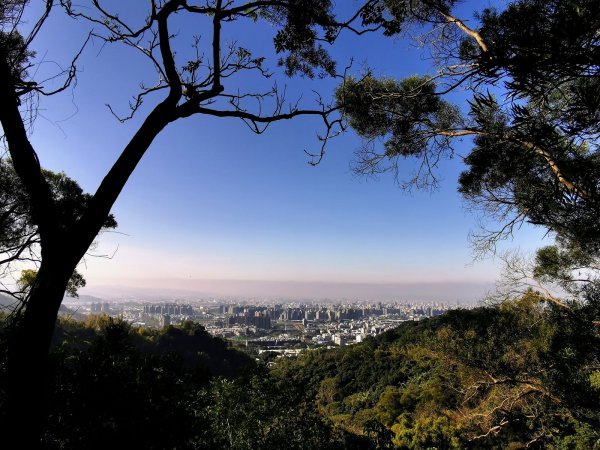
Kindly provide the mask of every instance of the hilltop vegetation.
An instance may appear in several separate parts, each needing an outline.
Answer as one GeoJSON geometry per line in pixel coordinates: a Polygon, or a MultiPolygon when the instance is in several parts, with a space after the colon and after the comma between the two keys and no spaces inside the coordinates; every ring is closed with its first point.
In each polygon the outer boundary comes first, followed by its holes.
{"type": "MultiPolygon", "coordinates": [[[[369,436],[379,442],[379,448],[425,449],[430,448],[569,448],[590,449],[600,447],[600,372],[597,328],[591,320],[598,315],[591,303],[575,312],[556,307],[546,307],[540,296],[532,292],[499,306],[455,311],[425,321],[405,324],[363,344],[335,351],[309,352],[295,361],[282,362],[273,373],[290,380],[310,395],[321,414],[335,425],[355,434],[369,436]]],[[[597,302],[597,292],[590,292],[593,302],[597,302]]]]}
{"type": "MultiPolygon", "coordinates": [[[[175,449],[258,448],[319,448],[327,439],[328,428],[313,411],[298,404],[289,404],[285,390],[272,385],[262,369],[247,355],[234,349],[224,340],[211,337],[202,327],[188,322],[181,327],[168,327],[160,331],[132,328],[126,323],[103,316],[93,316],[84,323],[63,319],[58,322],[51,352],[51,365],[45,381],[49,394],[44,400],[43,447],[51,449],[106,449],[118,443],[120,448],[175,449]],[[312,439],[303,437],[311,430],[312,439]]],[[[5,420],[6,380],[5,352],[3,353],[0,375],[0,420],[5,420]]]]}
{"type": "Polygon", "coordinates": [[[454,311],[432,319],[405,323],[395,329],[348,348],[310,350],[296,359],[280,358],[272,369],[231,347],[226,341],[209,336],[201,326],[190,323],[157,331],[143,330],[106,317],[93,316],[84,323],[60,319],[52,347],[44,430],[44,448],[105,448],[118,441],[126,448],[171,449],[422,449],[509,448],[600,449],[600,338],[594,321],[598,314],[598,291],[588,290],[589,302],[575,310],[546,305],[541,296],[533,292],[498,306],[454,311]]]}

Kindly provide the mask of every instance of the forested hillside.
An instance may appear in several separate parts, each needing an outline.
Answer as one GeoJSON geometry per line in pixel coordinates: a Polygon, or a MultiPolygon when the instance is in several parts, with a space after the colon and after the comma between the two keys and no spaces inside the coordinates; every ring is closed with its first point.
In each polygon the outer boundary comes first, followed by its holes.
{"type": "MultiPolygon", "coordinates": [[[[333,430],[317,413],[310,402],[300,402],[292,395],[293,387],[288,383],[274,383],[264,368],[256,364],[254,359],[234,349],[225,341],[209,336],[202,327],[188,322],[181,327],[168,327],[159,332],[132,328],[125,323],[102,316],[92,316],[84,323],[60,319],[52,347],[50,368],[45,380],[49,393],[43,402],[46,407],[43,429],[43,447],[50,449],[106,449],[115,445],[119,448],[184,449],[325,448],[329,441],[336,443],[338,439],[333,430]]],[[[3,352],[0,367],[0,420],[5,421],[6,356],[3,352]]],[[[2,337],[6,338],[6,330],[3,326],[2,337]]]]}
{"type": "Polygon", "coordinates": [[[600,449],[600,337],[593,321],[597,313],[590,304],[576,309],[548,307],[541,296],[532,292],[498,306],[454,311],[432,319],[407,323],[368,341],[345,348],[309,350],[296,359],[280,358],[270,370],[263,362],[234,349],[223,340],[210,337],[201,326],[190,323],[157,331],[142,330],[103,316],[93,316],[84,323],[60,319],[51,352],[51,369],[45,382],[51,387],[45,403],[49,407],[44,427],[45,448],[106,448],[119,441],[126,448],[171,449],[410,449],[516,448],[600,449]]]}
{"type": "Polygon", "coordinates": [[[282,361],[274,371],[276,376],[291,380],[312,398],[320,413],[335,425],[356,434],[375,437],[383,448],[595,448],[600,445],[600,373],[597,326],[591,322],[597,313],[590,307],[582,307],[576,311],[545,307],[541,297],[531,292],[517,300],[506,302],[499,306],[453,311],[433,319],[405,324],[363,344],[340,350],[310,352],[293,361],[282,361]]]}

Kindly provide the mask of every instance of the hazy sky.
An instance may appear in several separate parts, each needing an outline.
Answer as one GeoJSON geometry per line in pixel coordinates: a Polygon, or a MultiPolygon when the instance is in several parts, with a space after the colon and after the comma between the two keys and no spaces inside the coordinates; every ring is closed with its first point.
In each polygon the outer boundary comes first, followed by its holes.
{"type": "MultiPolygon", "coordinates": [[[[491,282],[499,275],[496,261],[473,262],[467,236],[476,226],[477,217],[467,209],[456,190],[457,176],[463,169],[460,157],[442,162],[439,174],[443,180],[439,191],[403,193],[388,175],[372,181],[355,177],[350,170],[353,152],[361,142],[351,131],[330,143],[321,165],[311,168],[304,150],[318,150],[319,121],[304,118],[274,125],[264,134],[256,137],[241,121],[197,116],[173,124],[160,135],[139,165],[113,209],[119,225],[117,233],[104,233],[92,255],[111,255],[111,259],[88,255],[82,270],[88,282],[87,293],[108,286],[174,289],[183,286],[201,292],[202,280],[242,280],[252,282],[252,295],[280,295],[287,285],[292,295],[301,285],[316,295],[321,285],[325,296],[344,295],[353,286],[367,286],[361,295],[379,295],[376,283],[432,286],[441,297],[458,285],[465,287],[463,295],[480,290],[467,288],[491,282]]],[[[66,173],[92,193],[142,119],[144,112],[126,124],[119,124],[105,105],[126,114],[128,102],[141,80],[151,85],[156,78],[148,64],[133,50],[117,46],[103,46],[96,40],[83,52],[77,86],[61,95],[41,100],[40,112],[31,138],[45,167],[66,173]]],[[[342,67],[354,58],[351,73],[358,74],[368,65],[379,75],[399,77],[426,72],[430,64],[407,40],[387,39],[377,34],[360,37],[345,35],[331,51],[342,67]]],[[[90,26],[67,19],[57,9],[36,42],[37,56],[44,61],[39,74],[67,65],[90,26]]],[[[272,52],[271,40],[275,29],[264,23],[257,25],[250,23],[224,25],[223,32],[228,40],[238,40],[239,45],[262,52],[277,78],[276,56],[272,52]]],[[[333,80],[278,79],[280,84],[287,83],[290,101],[301,95],[304,106],[310,106],[315,88],[328,99],[337,83],[333,80]]],[[[542,232],[525,226],[508,246],[530,250],[539,245],[542,232]]],[[[259,89],[266,86],[254,77],[228,80],[224,85],[229,92],[250,86],[259,89]]],[[[202,32],[202,27],[181,20],[177,25],[180,40],[202,32]]],[[[227,282],[213,282],[213,293],[226,292],[227,282]]],[[[457,148],[465,155],[469,147],[467,140],[457,148]]],[[[409,176],[414,164],[407,162],[404,173],[409,176]]],[[[159,99],[150,97],[148,108],[159,99]]],[[[467,3],[460,11],[471,11],[467,3]]],[[[482,2],[470,2],[480,8],[482,2]]]]}

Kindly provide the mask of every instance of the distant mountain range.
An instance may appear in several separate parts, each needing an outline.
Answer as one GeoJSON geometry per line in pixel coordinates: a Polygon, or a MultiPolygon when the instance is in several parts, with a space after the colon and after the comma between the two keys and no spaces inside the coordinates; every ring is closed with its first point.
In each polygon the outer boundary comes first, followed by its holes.
{"type": "Polygon", "coordinates": [[[252,298],[333,301],[345,300],[376,301],[439,301],[446,302],[475,303],[494,287],[493,282],[411,282],[389,283],[358,283],[260,280],[211,280],[189,279],[161,279],[159,280],[134,280],[131,285],[98,285],[86,287],[82,291],[91,295],[81,295],[80,301],[97,301],[99,300],[83,300],[93,296],[99,296],[111,301],[128,300],[132,299],[153,301],[175,299],[228,298],[233,299],[247,299],[252,298]]]}
{"type": "Polygon", "coordinates": [[[64,296],[66,297],[62,300],[65,302],[70,304],[77,303],[104,302],[107,300],[106,299],[91,295],[87,295],[83,294],[84,295],[79,295],[79,297],[70,297],[64,296]]]}
{"type": "MultiPolygon", "coordinates": [[[[77,306],[75,305],[65,306],[64,304],[60,306],[59,315],[68,316],[78,320],[84,319],[85,315],[78,312],[77,306]]],[[[7,312],[11,312],[16,304],[16,300],[4,294],[0,294],[0,311],[7,312]]],[[[96,301],[103,301],[102,299],[95,297],[85,295],[86,299],[78,299],[84,302],[96,301]]]]}
{"type": "Polygon", "coordinates": [[[88,315],[79,312],[77,307],[68,307],[63,304],[60,307],[59,312],[59,316],[64,316],[69,317],[76,320],[82,320],[88,315]]]}

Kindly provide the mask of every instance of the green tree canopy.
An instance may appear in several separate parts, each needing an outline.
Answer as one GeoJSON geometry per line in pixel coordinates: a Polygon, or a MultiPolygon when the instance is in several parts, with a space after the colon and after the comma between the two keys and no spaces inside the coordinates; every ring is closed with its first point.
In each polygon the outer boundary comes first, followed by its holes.
{"type": "Polygon", "coordinates": [[[358,152],[356,171],[363,174],[376,174],[389,171],[400,174],[399,181],[422,186],[436,185],[435,170],[441,159],[454,156],[453,141],[467,137],[472,137],[472,150],[465,156],[466,169],[459,179],[459,189],[467,200],[501,223],[500,228],[479,235],[479,243],[485,249],[492,249],[497,239],[511,234],[514,227],[524,221],[545,227],[561,239],[595,255],[600,251],[600,192],[599,120],[600,102],[599,45],[600,5],[594,0],[514,0],[501,10],[487,8],[477,13],[478,30],[451,12],[455,2],[383,0],[378,2],[380,15],[371,19],[391,33],[418,29],[435,58],[437,72],[400,81],[376,78],[371,74],[361,79],[346,79],[337,91],[337,99],[351,126],[365,139],[365,145],[358,152]],[[401,160],[410,157],[420,158],[421,164],[416,176],[403,179],[399,166],[401,160]],[[460,89],[465,89],[472,94],[467,108],[454,106],[443,98],[460,89]]]}
{"type": "MultiPolygon", "coordinates": [[[[16,297],[22,300],[35,281],[37,270],[30,268],[22,271],[22,265],[35,265],[40,263],[40,237],[38,228],[32,218],[30,201],[28,195],[16,174],[9,159],[3,158],[0,162],[0,272],[3,285],[2,292],[16,297]],[[18,283],[14,286],[15,278],[18,283]]],[[[60,215],[60,221],[63,227],[68,228],[79,219],[91,199],[91,195],[84,193],[78,183],[64,174],[44,170],[43,173],[49,185],[60,215]]],[[[85,286],[85,280],[81,274],[75,270],[68,283],[67,294],[76,295],[78,288],[85,286]]],[[[112,213],[106,220],[102,230],[114,229],[118,225],[112,213]]]]}

